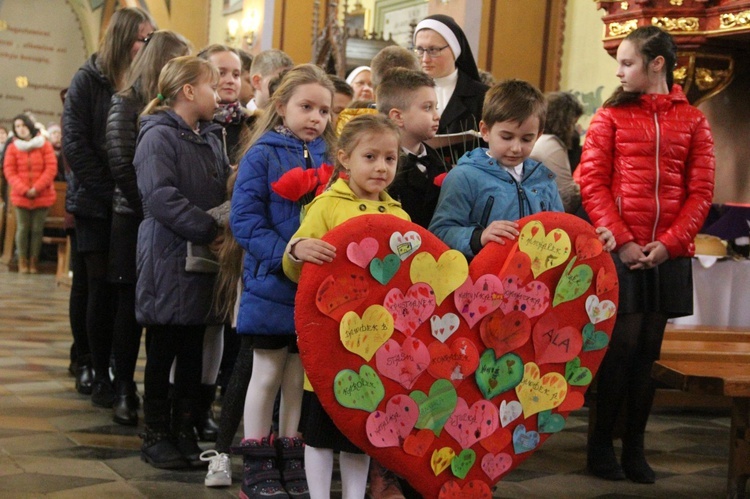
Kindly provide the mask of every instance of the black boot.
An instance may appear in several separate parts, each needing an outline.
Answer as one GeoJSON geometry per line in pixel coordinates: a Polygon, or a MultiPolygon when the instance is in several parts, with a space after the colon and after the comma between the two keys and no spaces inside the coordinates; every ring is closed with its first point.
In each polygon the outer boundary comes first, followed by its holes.
{"type": "Polygon", "coordinates": [[[190,467],[188,463],[176,447],[169,426],[171,406],[169,400],[144,400],[144,417],[146,424],[145,432],[141,436],[143,443],[141,449],[141,459],[154,467],[164,469],[184,469],[190,467]]]}
{"type": "Polygon", "coordinates": [[[79,364],[76,369],[75,382],[75,387],[77,392],[83,395],[91,395],[92,391],[93,377],[92,369],[90,364],[79,364]]]}
{"type": "Polygon", "coordinates": [[[195,401],[191,399],[179,399],[174,401],[173,416],[173,431],[176,442],[176,447],[185,459],[189,462],[192,467],[203,468],[207,467],[207,462],[201,461],[200,456],[202,450],[197,443],[197,438],[195,430],[195,401]]]}
{"type": "Polygon", "coordinates": [[[219,427],[214,419],[212,407],[215,397],[216,389],[216,385],[201,385],[200,395],[198,400],[198,404],[196,418],[196,428],[200,440],[205,441],[216,442],[218,435],[219,427]]]}
{"type": "Polygon", "coordinates": [[[251,499],[262,498],[275,498],[279,499],[290,498],[281,483],[281,475],[277,465],[277,453],[269,437],[261,440],[244,439],[239,447],[232,447],[232,453],[243,455],[243,480],[240,493],[240,497],[251,499]]]}
{"type": "Polygon", "coordinates": [[[655,474],[653,470],[646,461],[644,450],[644,433],[638,434],[627,434],[623,440],[622,463],[622,468],[626,477],[636,483],[649,484],[655,483],[655,474]]]}
{"type": "Polygon", "coordinates": [[[95,377],[92,387],[91,397],[92,405],[104,408],[112,408],[114,403],[115,395],[114,388],[108,375],[106,373],[104,378],[95,377]]]}
{"type": "Polygon", "coordinates": [[[611,438],[609,439],[604,439],[591,436],[587,446],[587,469],[595,476],[608,480],[617,481],[625,479],[625,474],[620,464],[618,464],[611,438]]]}
{"type": "Polygon", "coordinates": [[[300,499],[309,499],[310,496],[306,479],[304,464],[304,444],[301,438],[293,438],[283,437],[275,440],[275,446],[277,450],[277,461],[281,476],[281,482],[284,488],[291,498],[300,499]]]}
{"type": "Polygon", "coordinates": [[[136,393],[136,386],[133,381],[125,382],[118,381],[116,384],[115,398],[113,406],[113,421],[119,424],[130,426],[135,426],[138,422],[138,397],[136,393]]]}

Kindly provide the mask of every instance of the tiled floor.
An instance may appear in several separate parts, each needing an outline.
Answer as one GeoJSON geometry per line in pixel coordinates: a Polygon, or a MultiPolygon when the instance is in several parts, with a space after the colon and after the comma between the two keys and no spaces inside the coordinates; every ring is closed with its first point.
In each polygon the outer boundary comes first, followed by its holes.
{"type": "MultiPolygon", "coordinates": [[[[139,460],[139,429],[112,424],[110,411],[92,407],[90,401],[76,393],[67,371],[70,336],[67,314],[68,289],[55,287],[53,276],[46,275],[33,276],[8,273],[0,266],[0,497],[115,497],[119,498],[140,497],[225,497],[238,495],[241,463],[237,458],[233,462],[235,485],[227,489],[209,489],[203,486],[204,471],[174,472],[157,470],[139,460]]],[[[587,475],[585,469],[586,410],[582,410],[572,416],[563,432],[550,438],[541,449],[497,486],[495,497],[510,498],[553,497],[590,498],[627,497],[709,498],[726,497],[729,418],[722,411],[682,412],[660,410],[651,418],[647,438],[650,460],[657,473],[656,485],[638,485],[628,482],[606,482],[587,475]]],[[[136,379],[141,382],[143,363],[141,359],[136,379]]]]}

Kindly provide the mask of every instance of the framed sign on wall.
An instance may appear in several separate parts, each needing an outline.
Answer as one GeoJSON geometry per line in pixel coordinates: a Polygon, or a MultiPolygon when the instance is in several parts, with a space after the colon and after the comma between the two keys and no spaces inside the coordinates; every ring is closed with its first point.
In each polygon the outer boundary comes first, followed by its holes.
{"type": "Polygon", "coordinates": [[[412,42],[411,38],[412,32],[412,24],[416,25],[420,20],[427,16],[428,8],[428,0],[382,0],[376,3],[374,11],[374,31],[382,33],[385,40],[391,37],[395,43],[407,48],[411,48],[412,42]]]}

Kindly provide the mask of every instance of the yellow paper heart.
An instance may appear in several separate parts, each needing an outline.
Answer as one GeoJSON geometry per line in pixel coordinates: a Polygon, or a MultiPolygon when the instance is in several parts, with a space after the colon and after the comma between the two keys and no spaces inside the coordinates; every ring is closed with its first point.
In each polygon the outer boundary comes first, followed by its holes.
{"type": "Polygon", "coordinates": [[[540,370],[537,364],[533,362],[529,362],[524,365],[524,376],[522,380],[515,388],[517,396],[522,406],[525,419],[526,418],[543,411],[552,409],[562,404],[568,392],[568,385],[563,375],[556,372],[551,372],[540,377],[540,370]]]}
{"type": "Polygon", "coordinates": [[[412,283],[422,282],[431,286],[435,294],[437,304],[440,305],[444,299],[463,284],[468,276],[468,263],[464,255],[456,250],[449,250],[441,254],[437,262],[431,254],[424,252],[417,254],[413,259],[410,269],[410,276],[412,283]]]}
{"type": "Polygon", "coordinates": [[[452,448],[448,447],[444,447],[438,450],[434,450],[431,459],[431,466],[434,474],[437,476],[449,467],[456,454],[452,448]]]}
{"type": "Polygon", "coordinates": [[[354,311],[346,312],[340,323],[340,338],[345,348],[369,361],[377,350],[381,346],[390,338],[394,330],[394,323],[392,315],[382,305],[372,305],[365,310],[361,319],[354,311]]]}
{"type": "Polygon", "coordinates": [[[535,278],[539,275],[548,270],[563,264],[567,261],[571,251],[571,243],[568,235],[563,229],[554,229],[548,235],[540,221],[533,221],[526,224],[520,232],[518,243],[519,250],[528,255],[531,260],[531,269],[535,278]]]}

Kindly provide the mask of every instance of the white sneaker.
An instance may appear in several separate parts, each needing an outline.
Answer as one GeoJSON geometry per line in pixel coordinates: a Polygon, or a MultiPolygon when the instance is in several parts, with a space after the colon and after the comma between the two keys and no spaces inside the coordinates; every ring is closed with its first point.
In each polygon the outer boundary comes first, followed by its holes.
{"type": "Polygon", "coordinates": [[[232,482],[231,463],[230,456],[225,453],[219,453],[215,450],[206,450],[200,454],[201,461],[209,461],[208,472],[204,481],[205,486],[210,487],[218,487],[231,486],[232,482]]]}

